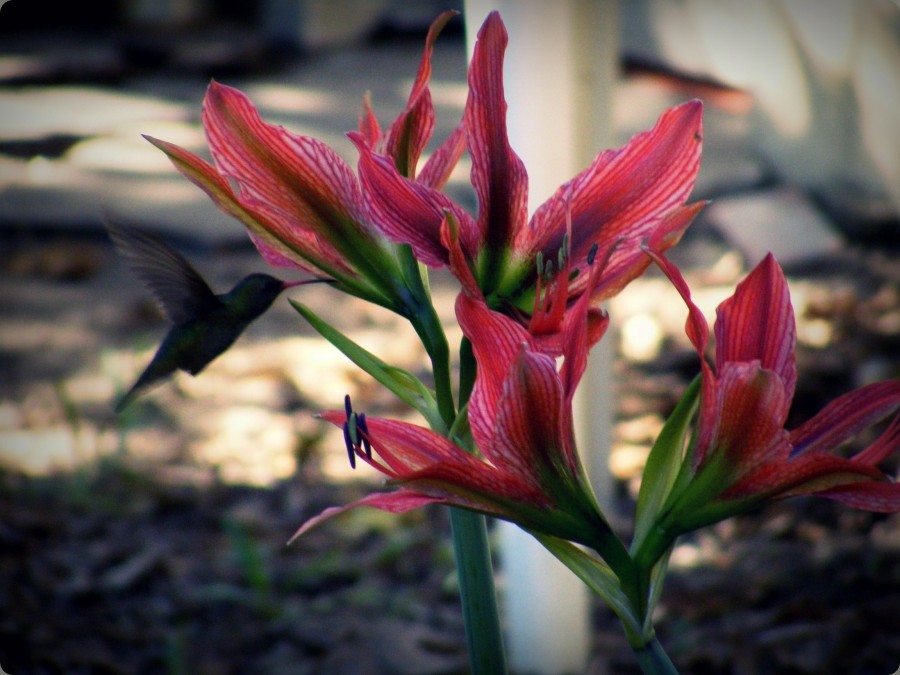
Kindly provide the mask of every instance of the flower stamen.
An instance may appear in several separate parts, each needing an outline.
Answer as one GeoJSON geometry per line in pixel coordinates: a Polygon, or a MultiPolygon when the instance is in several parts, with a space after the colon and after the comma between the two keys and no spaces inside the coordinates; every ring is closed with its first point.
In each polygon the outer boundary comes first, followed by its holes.
{"type": "Polygon", "coordinates": [[[353,412],[350,396],[345,394],[344,404],[347,420],[342,427],[345,445],[347,449],[350,463],[352,469],[356,469],[356,454],[363,455],[371,461],[372,455],[372,449],[365,414],[353,412]]]}

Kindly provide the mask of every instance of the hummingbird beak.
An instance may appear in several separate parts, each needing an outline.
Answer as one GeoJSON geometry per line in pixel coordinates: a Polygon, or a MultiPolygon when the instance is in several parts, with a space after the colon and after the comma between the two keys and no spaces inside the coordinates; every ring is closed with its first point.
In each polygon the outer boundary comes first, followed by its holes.
{"type": "Polygon", "coordinates": [[[337,280],[328,278],[316,278],[314,279],[287,281],[283,282],[283,290],[299,286],[318,283],[327,283],[332,284],[337,282],[337,280]]]}

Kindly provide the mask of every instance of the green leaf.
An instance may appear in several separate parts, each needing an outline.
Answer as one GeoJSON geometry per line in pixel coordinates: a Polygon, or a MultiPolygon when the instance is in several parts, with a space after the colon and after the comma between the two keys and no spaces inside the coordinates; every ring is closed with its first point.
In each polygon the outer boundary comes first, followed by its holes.
{"type": "Polygon", "coordinates": [[[635,533],[631,548],[632,552],[637,551],[647,536],[670,492],[684,460],[683,450],[691,421],[698,406],[701,380],[699,374],[689,386],[658,436],[650,452],[643,474],[637,502],[635,529],[635,533]]]}
{"type": "Polygon", "coordinates": [[[592,590],[606,602],[622,622],[630,643],[643,643],[645,639],[641,620],[637,617],[631,603],[621,585],[617,576],[605,562],[568,541],[532,531],[528,531],[546,548],[584,582],[592,590]]]}
{"type": "Polygon", "coordinates": [[[443,433],[447,430],[438,411],[433,393],[414,375],[408,371],[388,364],[352,340],[329,324],[307,307],[290,299],[290,304],[306,319],[315,330],[344,354],[354,363],[401,399],[420,413],[427,421],[433,430],[443,433]]]}
{"type": "Polygon", "coordinates": [[[650,574],[649,581],[649,586],[647,594],[647,607],[645,611],[645,617],[644,630],[645,634],[650,635],[653,631],[652,620],[654,609],[660,598],[663,588],[668,569],[669,558],[674,547],[674,542],[660,558],[654,566],[650,574]]]}

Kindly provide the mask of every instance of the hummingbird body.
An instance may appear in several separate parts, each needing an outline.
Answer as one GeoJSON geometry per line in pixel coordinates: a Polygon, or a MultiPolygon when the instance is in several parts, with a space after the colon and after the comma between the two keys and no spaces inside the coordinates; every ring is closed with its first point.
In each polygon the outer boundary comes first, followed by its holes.
{"type": "Polygon", "coordinates": [[[247,326],[264,313],[284,289],[311,281],[285,282],[265,274],[252,274],[242,279],[228,293],[216,295],[191,265],[178,253],[164,242],[148,233],[107,223],[107,229],[118,251],[132,266],[136,274],[147,284],[160,307],[173,324],[150,363],[132,387],[118,402],[115,409],[119,412],[147,389],[180,370],[196,375],[234,343],[247,326]]]}

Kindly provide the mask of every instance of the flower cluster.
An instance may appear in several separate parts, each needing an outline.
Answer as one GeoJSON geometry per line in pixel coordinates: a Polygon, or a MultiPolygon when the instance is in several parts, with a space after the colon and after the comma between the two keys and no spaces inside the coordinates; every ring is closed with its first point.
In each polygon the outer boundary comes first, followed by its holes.
{"type": "Polygon", "coordinates": [[[512,521],[547,542],[575,542],[598,553],[587,566],[578,553],[565,554],[573,571],[607,589],[608,600],[640,625],[651,611],[653,576],[678,535],[746,510],[766,500],[810,493],[874,511],[900,511],[900,486],[877,468],[900,444],[900,381],[877,383],[842,396],[796,430],[784,429],[796,382],[794,316],[784,275],[772,255],[763,260],[717,310],[714,360],[708,361],[709,329],[678,269],[666,257],[704,204],[687,202],[698,172],[702,146],[701,102],[689,101],[665,111],[654,126],[617,149],[600,152],[587,168],[564,184],[529,217],[527,210],[528,175],[508,141],[502,71],[507,34],[498,13],[490,14],[480,30],[468,72],[468,97],[460,124],[419,167],[435,125],[429,83],[433,43],[453,12],[442,15],[433,23],[407,105],[385,133],[366,99],[358,130],[348,133],[359,154],[356,171],[323,142],[266,123],[243,93],[214,81],[206,94],[202,118],[214,164],[170,143],[149,138],[223,210],[244,222],[261,254],[273,265],[294,267],[333,281],[332,287],[394,310],[415,324],[434,365],[435,389],[379,360],[300,307],[317,329],[363,368],[423,413],[430,427],[357,414],[350,405],[321,417],[343,429],[352,464],[359,459],[388,477],[388,487],[351,504],[332,508],[304,523],[297,535],[349,508],[365,505],[397,513],[438,502],[512,521]],[[599,305],[656,262],[688,304],[687,332],[701,359],[700,381],[687,394],[651,453],[639,499],[636,533],[629,551],[612,532],[588,484],[573,440],[572,401],[591,347],[604,335],[609,319],[599,305]],[[460,284],[455,313],[464,335],[460,382],[449,387],[446,346],[427,293],[426,267],[448,268],[460,284]],[[441,191],[463,152],[468,152],[478,212],[472,214],[441,191]],[[833,452],[847,439],[893,415],[881,436],[850,459],[833,452]],[[584,571],[595,563],[601,576],[584,571]]]}

